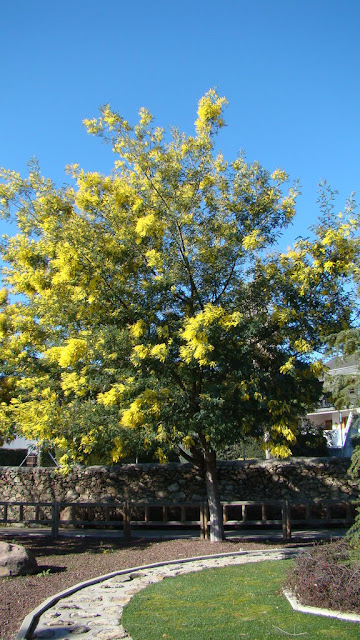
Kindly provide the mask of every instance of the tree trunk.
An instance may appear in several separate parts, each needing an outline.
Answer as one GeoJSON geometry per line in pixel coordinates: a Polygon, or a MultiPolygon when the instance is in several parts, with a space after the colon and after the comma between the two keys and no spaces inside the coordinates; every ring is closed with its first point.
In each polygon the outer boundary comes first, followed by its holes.
{"type": "Polygon", "coordinates": [[[205,475],[207,494],[210,516],[210,542],[220,542],[224,540],[224,532],[222,510],[220,502],[220,498],[216,466],[216,451],[204,451],[204,457],[205,475]]]}

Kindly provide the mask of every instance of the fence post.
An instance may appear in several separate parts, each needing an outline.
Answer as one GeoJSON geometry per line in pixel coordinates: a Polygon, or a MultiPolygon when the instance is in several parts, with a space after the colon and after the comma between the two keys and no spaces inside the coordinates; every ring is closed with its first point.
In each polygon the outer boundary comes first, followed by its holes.
{"type": "Polygon", "coordinates": [[[207,523],[208,519],[207,514],[207,503],[203,501],[200,505],[200,538],[203,539],[208,539],[208,528],[207,523]]]}
{"type": "Polygon", "coordinates": [[[291,539],[291,527],[290,510],[290,506],[288,500],[284,500],[282,506],[282,519],[283,539],[285,543],[291,539]]]}
{"type": "Polygon", "coordinates": [[[60,512],[59,507],[59,503],[55,500],[52,505],[52,535],[53,539],[58,537],[59,529],[59,516],[60,512]]]}
{"type": "Polygon", "coordinates": [[[205,535],[204,528],[204,503],[201,503],[200,506],[199,514],[200,526],[200,539],[204,539],[205,535]]]}
{"type": "MultiPolygon", "coordinates": [[[[346,508],[346,523],[347,525],[351,524],[353,520],[352,515],[351,503],[348,502],[345,504],[346,508]]],[[[359,511],[359,507],[358,506],[357,511],[359,511]]]]}
{"type": "Polygon", "coordinates": [[[131,536],[131,512],[129,500],[124,503],[123,518],[123,532],[124,538],[129,539],[131,536]]]}

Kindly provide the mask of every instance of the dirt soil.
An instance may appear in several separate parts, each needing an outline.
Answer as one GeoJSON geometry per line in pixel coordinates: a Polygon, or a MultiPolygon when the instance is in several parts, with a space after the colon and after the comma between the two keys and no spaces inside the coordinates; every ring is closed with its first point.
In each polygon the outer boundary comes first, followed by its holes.
{"type": "Polygon", "coordinates": [[[61,537],[54,541],[49,537],[5,537],[0,535],[0,539],[23,545],[34,553],[38,564],[38,573],[34,575],[0,579],[0,640],[13,640],[20,627],[25,616],[50,596],[78,583],[114,571],[167,560],[204,555],[284,546],[278,543],[252,543],[241,540],[216,543],[194,539],[158,540],[135,539],[128,543],[108,538],[77,538],[61,537]]]}

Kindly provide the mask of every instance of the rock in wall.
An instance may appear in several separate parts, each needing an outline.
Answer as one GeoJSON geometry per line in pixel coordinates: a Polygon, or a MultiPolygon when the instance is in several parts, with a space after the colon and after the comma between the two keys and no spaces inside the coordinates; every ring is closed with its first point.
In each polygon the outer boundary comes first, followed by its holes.
{"type": "MultiPolygon", "coordinates": [[[[205,497],[205,483],[199,472],[189,464],[171,463],[167,464],[134,464],[111,467],[99,466],[74,468],[67,476],[52,468],[0,467],[0,501],[75,501],[108,502],[128,500],[135,502],[199,502],[205,497]]],[[[285,499],[355,499],[359,496],[357,482],[346,475],[351,459],[344,458],[304,458],[282,461],[277,460],[263,461],[218,461],[218,471],[221,499],[225,501],[246,500],[253,501],[285,499]]]]}

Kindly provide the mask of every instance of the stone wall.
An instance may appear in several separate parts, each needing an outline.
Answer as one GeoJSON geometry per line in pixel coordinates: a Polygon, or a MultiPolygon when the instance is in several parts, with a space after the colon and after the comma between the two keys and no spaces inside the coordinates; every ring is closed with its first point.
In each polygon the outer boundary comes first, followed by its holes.
{"type": "MultiPolygon", "coordinates": [[[[155,464],[126,465],[114,467],[95,466],[91,467],[76,467],[68,476],[50,468],[0,467],[0,500],[13,501],[96,501],[107,502],[127,500],[134,502],[186,502],[201,501],[205,495],[204,481],[197,471],[189,464],[170,463],[165,465],[155,464]]],[[[218,461],[218,469],[221,499],[225,501],[238,500],[251,500],[256,501],[276,499],[356,499],[358,495],[357,483],[346,474],[351,460],[332,458],[308,458],[285,461],[218,461]]]]}

